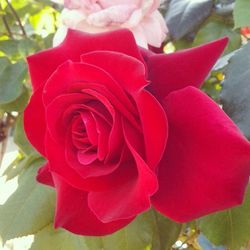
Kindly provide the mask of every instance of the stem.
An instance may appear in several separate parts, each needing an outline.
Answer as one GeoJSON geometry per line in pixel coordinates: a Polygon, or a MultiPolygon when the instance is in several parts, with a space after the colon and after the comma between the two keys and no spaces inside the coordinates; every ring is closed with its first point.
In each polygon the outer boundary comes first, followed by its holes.
{"type": "Polygon", "coordinates": [[[7,114],[7,116],[2,118],[0,121],[0,147],[1,145],[0,154],[0,167],[1,167],[4,155],[6,151],[7,147],[8,137],[9,131],[15,121],[15,119],[11,114],[7,114]]]}
{"type": "Polygon", "coordinates": [[[187,237],[187,239],[183,241],[181,246],[179,247],[181,248],[185,245],[183,244],[190,243],[188,242],[192,241],[197,238],[197,237],[200,233],[199,229],[198,231],[196,231],[187,237]]]}
{"type": "Polygon", "coordinates": [[[7,148],[7,144],[8,140],[7,137],[2,141],[1,145],[0,156],[0,167],[1,167],[3,159],[5,153],[7,148]]]}
{"type": "Polygon", "coordinates": [[[5,16],[2,16],[2,19],[5,27],[7,31],[10,38],[13,38],[13,35],[11,30],[9,26],[5,16]]]}
{"type": "Polygon", "coordinates": [[[12,12],[17,21],[22,32],[23,36],[27,37],[26,31],[25,30],[19,17],[17,13],[9,1],[10,0],[6,0],[6,2],[8,6],[12,12]]]}

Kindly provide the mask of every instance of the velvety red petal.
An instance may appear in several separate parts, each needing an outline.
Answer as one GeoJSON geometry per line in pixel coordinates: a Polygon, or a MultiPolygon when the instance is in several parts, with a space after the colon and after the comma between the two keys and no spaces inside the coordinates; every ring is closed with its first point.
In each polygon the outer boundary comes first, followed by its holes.
{"type": "MultiPolygon", "coordinates": [[[[116,188],[131,179],[132,175],[128,165],[124,168],[120,169],[120,167],[112,173],[99,177],[92,177],[85,179],[80,176],[79,173],[68,164],[65,158],[65,148],[62,143],[58,143],[51,138],[51,137],[47,132],[46,139],[46,150],[51,172],[58,175],[66,182],[71,186],[77,189],[86,190],[98,191],[102,190],[103,191],[112,188],[116,188]]],[[[127,157],[122,152],[120,163],[127,157]]]]}
{"type": "Polygon", "coordinates": [[[48,105],[53,99],[59,95],[64,94],[70,92],[80,92],[84,88],[91,88],[98,89],[98,91],[105,91],[106,88],[112,92],[120,102],[121,101],[130,111],[135,112],[129,100],[122,89],[114,80],[108,73],[99,68],[94,65],[83,63],[75,63],[68,61],[58,67],[57,69],[51,76],[46,83],[44,90],[43,98],[45,105],[48,105]]]}
{"type": "Polygon", "coordinates": [[[227,44],[228,40],[227,38],[223,38],[198,47],[175,52],[176,53],[164,54],[160,54],[154,55],[148,58],[147,62],[148,66],[148,76],[151,83],[149,86],[150,91],[159,99],[161,100],[165,97],[171,92],[185,87],[190,86],[200,87],[200,86],[219,57],[227,44]]]}
{"type": "Polygon", "coordinates": [[[55,221],[55,228],[62,227],[68,230],[73,233],[83,235],[100,236],[112,233],[120,229],[130,223],[134,218],[123,220],[119,220],[112,222],[108,223],[104,223],[97,219],[88,206],[87,199],[88,193],[81,190],[76,189],[69,185],[61,179],[58,175],[54,174],[53,176],[57,193],[57,201],[55,221]]]}
{"type": "Polygon", "coordinates": [[[44,108],[42,100],[42,89],[40,86],[33,94],[24,112],[24,127],[27,137],[32,145],[38,150],[38,152],[45,156],[45,151],[44,144],[46,127],[45,114],[44,108]]]}
{"type": "Polygon", "coordinates": [[[157,210],[169,217],[180,222],[185,222],[210,213],[228,208],[241,203],[243,198],[244,192],[249,179],[250,167],[250,145],[236,126],[214,101],[197,89],[193,87],[188,87],[181,90],[177,91],[170,94],[165,101],[165,109],[168,117],[169,125],[169,136],[165,153],[159,167],[158,177],[159,181],[159,190],[153,197],[153,204],[157,210]]]}
{"type": "Polygon", "coordinates": [[[108,125],[101,117],[97,115],[93,115],[94,118],[96,122],[97,130],[99,135],[98,136],[98,149],[97,147],[98,154],[98,158],[100,161],[104,160],[105,157],[108,151],[108,139],[110,131],[110,129],[108,125]]]}
{"type": "Polygon", "coordinates": [[[63,144],[57,142],[52,138],[48,132],[47,131],[45,143],[46,147],[46,152],[47,158],[49,162],[50,167],[50,171],[55,173],[59,175],[68,183],[78,189],[82,189],[85,190],[86,188],[86,184],[82,178],[78,173],[67,164],[65,157],[65,149],[63,144]]]}
{"type": "MultiPolygon", "coordinates": [[[[66,143],[64,147],[66,161],[69,167],[75,170],[79,175],[80,176],[85,179],[89,177],[96,177],[104,175],[107,175],[111,173],[116,169],[120,166],[116,163],[107,163],[105,166],[103,162],[95,161],[88,164],[90,165],[83,165],[79,160],[79,155],[76,149],[73,147],[72,142],[70,138],[70,133],[67,137],[66,143]]],[[[118,151],[118,162],[121,153],[122,152],[118,151]]],[[[85,164],[87,160],[87,158],[86,157],[85,160],[85,164]]],[[[96,154],[96,159],[97,157],[97,152],[96,154]]]]}
{"type": "Polygon", "coordinates": [[[101,68],[110,74],[116,81],[119,84],[129,93],[131,94],[146,86],[147,82],[145,78],[146,74],[145,67],[143,63],[137,59],[128,55],[116,52],[104,51],[97,51],[95,52],[91,52],[87,54],[83,54],[81,57],[82,62],[89,63],[101,68]]]}
{"type": "MultiPolygon", "coordinates": [[[[47,124],[47,128],[50,132],[51,136],[56,140],[63,143],[65,141],[65,137],[67,129],[70,124],[71,120],[65,121],[65,119],[63,119],[63,115],[65,110],[72,105],[79,104],[86,102],[90,97],[85,95],[82,93],[72,93],[74,94],[70,94],[62,95],[57,97],[47,106],[46,111],[47,124]]],[[[70,118],[72,119],[74,114],[74,112],[73,111],[70,118]]]]}
{"type": "Polygon", "coordinates": [[[152,168],[155,169],[155,168],[161,159],[162,155],[163,155],[167,140],[168,134],[168,129],[167,118],[165,113],[162,107],[159,103],[150,93],[143,89],[135,98],[140,116],[142,126],[143,130],[144,140],[146,152],[146,157],[148,165],[152,168]]]}
{"type": "Polygon", "coordinates": [[[38,173],[36,178],[39,183],[40,181],[40,183],[54,187],[54,183],[50,170],[49,165],[47,162],[45,165],[39,168],[38,173]]]}
{"type": "Polygon", "coordinates": [[[56,69],[60,65],[66,61],[71,60],[75,62],[80,61],[80,55],[93,51],[98,50],[102,50],[115,51],[123,53],[136,58],[141,61],[143,60],[136,44],[132,33],[128,30],[123,29],[102,33],[91,34],[69,29],[66,37],[63,43],[57,47],[40,52],[28,57],[29,70],[32,82],[33,89],[39,88],[37,87],[44,84],[50,76],[56,69]]]}
{"type": "Polygon", "coordinates": [[[111,104],[125,116],[136,126],[138,127],[138,122],[133,115],[137,113],[136,107],[132,104],[130,100],[127,96],[124,91],[114,80],[108,73],[99,68],[95,66],[84,63],[78,63],[66,62],[59,67],[48,80],[44,88],[43,101],[46,106],[51,102],[58,96],[68,93],[75,93],[91,91],[99,96],[103,96],[110,101],[111,104]]]}
{"type": "Polygon", "coordinates": [[[85,125],[86,130],[89,140],[90,141],[92,145],[98,145],[98,134],[95,120],[91,112],[81,112],[80,117],[81,115],[82,120],[85,125]]]}
{"type": "Polygon", "coordinates": [[[156,54],[152,51],[151,50],[140,47],[140,53],[142,54],[142,58],[143,57],[145,62],[147,63],[147,60],[152,56],[156,54]]]}
{"type": "Polygon", "coordinates": [[[150,196],[154,194],[157,190],[158,186],[156,175],[152,172],[145,162],[141,157],[136,151],[131,143],[134,138],[130,138],[131,134],[126,132],[127,128],[128,127],[124,127],[124,136],[129,149],[133,157],[133,161],[129,162],[130,168],[133,167],[135,174],[128,179],[128,181],[121,186],[112,188],[112,186],[109,190],[101,192],[90,192],[88,198],[88,203],[90,208],[98,218],[103,222],[109,222],[118,220],[123,219],[127,219],[136,215],[150,208],[150,196]]]}

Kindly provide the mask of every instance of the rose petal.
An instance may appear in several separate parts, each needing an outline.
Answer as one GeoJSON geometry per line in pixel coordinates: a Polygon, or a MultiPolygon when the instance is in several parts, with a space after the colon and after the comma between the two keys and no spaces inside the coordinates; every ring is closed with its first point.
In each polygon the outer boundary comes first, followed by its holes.
{"type": "Polygon", "coordinates": [[[68,61],[63,64],[57,68],[57,69],[51,76],[46,83],[44,89],[43,98],[45,105],[48,105],[53,99],[59,95],[64,94],[70,92],[77,92],[81,91],[81,88],[96,87],[91,85],[95,83],[105,89],[106,85],[107,90],[111,90],[118,100],[122,102],[125,107],[130,110],[134,113],[136,112],[122,89],[114,80],[109,74],[102,69],[90,64],[82,63],[75,63],[68,61]]]}
{"type": "Polygon", "coordinates": [[[86,89],[91,89],[95,91],[109,99],[111,103],[133,123],[138,126],[137,122],[132,114],[138,113],[135,107],[126,95],[124,91],[112,78],[108,73],[99,68],[95,66],[84,63],[73,63],[68,61],[60,66],[53,74],[47,82],[44,88],[43,97],[44,102],[46,106],[54,99],[58,96],[64,94],[74,92],[72,93],[77,93],[82,92],[86,89]]]}
{"type": "Polygon", "coordinates": [[[81,60],[86,63],[92,64],[96,66],[101,68],[110,74],[127,92],[131,94],[146,86],[147,82],[145,78],[145,67],[142,62],[135,58],[128,55],[116,52],[102,51],[96,51],[81,55],[81,60]],[[133,81],[130,80],[133,79],[133,81]]]}
{"type": "Polygon", "coordinates": [[[165,113],[163,109],[159,103],[150,93],[143,89],[135,98],[140,116],[143,130],[144,140],[146,152],[146,157],[148,165],[153,169],[156,168],[163,155],[167,140],[168,134],[168,129],[167,118],[165,113]]]}
{"type": "Polygon", "coordinates": [[[149,86],[150,91],[160,100],[164,99],[170,92],[189,86],[200,87],[204,80],[207,76],[212,67],[223,51],[228,41],[228,38],[223,38],[198,47],[172,53],[168,54],[156,54],[150,57],[147,62],[148,66],[149,75],[148,76],[151,83],[149,86]]]}
{"type": "Polygon", "coordinates": [[[241,203],[243,198],[244,192],[249,179],[250,167],[250,145],[236,126],[220,108],[212,100],[199,90],[193,87],[188,87],[172,93],[166,98],[165,107],[169,122],[169,137],[165,154],[159,166],[159,171],[158,175],[159,183],[159,190],[153,198],[153,204],[157,210],[176,221],[183,222],[189,221],[209,213],[225,209],[241,203]]]}
{"type": "MultiPolygon", "coordinates": [[[[88,165],[94,162],[98,158],[97,153],[90,148],[91,149],[86,150],[79,150],[77,153],[77,157],[79,162],[84,165],[88,165]]],[[[93,166],[87,166],[90,168],[93,166]]]]}
{"type": "Polygon", "coordinates": [[[63,115],[65,110],[70,106],[76,104],[83,104],[89,100],[91,100],[91,97],[82,93],[72,93],[74,94],[63,95],[59,96],[56,98],[47,106],[46,111],[47,128],[53,138],[59,142],[63,143],[65,140],[65,135],[68,127],[75,114],[76,113],[72,112],[71,116],[67,121],[63,120],[63,115]]]}
{"type": "Polygon", "coordinates": [[[97,153],[95,153],[92,158],[87,157],[86,153],[85,156],[85,160],[83,159],[83,155],[82,155],[78,153],[79,151],[74,148],[71,138],[70,131],[67,136],[66,143],[64,146],[65,154],[66,161],[69,167],[73,169],[84,179],[91,177],[97,177],[110,174],[111,173],[120,166],[119,165],[118,163],[121,156],[121,152],[119,151],[118,150],[117,160],[116,162],[108,163],[104,164],[103,162],[95,161],[90,161],[94,159],[93,158],[97,159],[97,153]],[[87,166],[88,160],[90,160],[88,165],[87,166]],[[81,157],[80,159],[78,158],[81,157]]]}
{"type": "MultiPolygon", "coordinates": [[[[152,56],[156,54],[152,51],[154,50],[149,50],[142,47],[140,47],[140,53],[142,54],[143,58],[147,64],[148,59],[152,56]]],[[[148,71],[149,70],[146,70],[146,74],[148,71]]],[[[159,49],[158,47],[157,49],[159,49]]]]}
{"type": "Polygon", "coordinates": [[[62,227],[76,234],[84,235],[99,236],[109,234],[114,232],[125,226],[135,218],[131,218],[126,220],[118,220],[114,222],[108,223],[103,223],[99,220],[95,216],[88,207],[87,198],[88,193],[81,190],[76,189],[69,185],[65,182],[57,175],[53,174],[55,185],[57,192],[57,203],[55,221],[55,228],[62,227]]]}
{"type": "Polygon", "coordinates": [[[60,65],[68,60],[76,61],[74,62],[80,61],[80,55],[91,51],[102,50],[115,51],[129,55],[143,62],[143,60],[140,54],[132,33],[130,31],[123,29],[103,33],[95,34],[91,34],[69,29],[66,37],[63,43],[57,47],[40,52],[28,57],[29,70],[32,82],[33,88],[36,89],[42,84],[43,86],[47,80],[56,69],[60,65]]]}
{"type": "Polygon", "coordinates": [[[85,126],[86,130],[89,140],[90,141],[92,145],[96,145],[97,147],[98,141],[98,134],[97,132],[96,123],[91,113],[92,112],[81,112],[80,115],[85,126]]]}
{"type": "Polygon", "coordinates": [[[134,173],[133,178],[130,177],[126,183],[119,187],[112,188],[109,190],[101,192],[90,192],[88,198],[88,203],[90,208],[98,218],[103,222],[108,222],[115,221],[121,219],[127,219],[136,215],[150,208],[150,196],[155,193],[158,187],[156,175],[151,171],[147,165],[133,147],[130,143],[130,141],[133,141],[129,134],[126,133],[126,128],[124,128],[124,135],[129,149],[133,156],[133,161],[129,162],[129,166],[134,168],[134,173]]]}
{"type": "Polygon", "coordinates": [[[84,179],[72,168],[68,165],[65,158],[64,145],[56,142],[51,138],[49,134],[46,134],[46,146],[47,156],[50,166],[50,170],[53,175],[56,174],[62,178],[66,182],[71,186],[77,189],[85,190],[98,191],[104,191],[111,188],[116,188],[122,185],[132,178],[133,174],[130,169],[126,164],[125,167],[119,167],[122,162],[126,162],[127,154],[126,152],[122,152],[120,162],[116,165],[119,171],[115,171],[109,174],[110,175],[106,175],[99,177],[92,177],[84,179]]]}
{"type": "Polygon", "coordinates": [[[119,26],[128,20],[132,14],[136,9],[136,6],[133,4],[117,4],[119,5],[111,6],[100,11],[91,13],[86,19],[87,23],[92,26],[97,27],[105,28],[110,26],[115,25],[119,26]]]}
{"type": "Polygon", "coordinates": [[[162,14],[158,11],[154,11],[150,16],[145,17],[143,21],[141,23],[142,28],[146,37],[148,44],[155,47],[161,47],[161,45],[165,38],[166,37],[167,29],[164,18],[163,18],[162,14]]]}
{"type": "Polygon", "coordinates": [[[45,156],[45,151],[44,144],[46,127],[45,114],[44,108],[42,100],[42,87],[39,87],[33,94],[24,112],[24,127],[27,137],[32,145],[38,150],[38,152],[45,156]]]}
{"type": "Polygon", "coordinates": [[[45,165],[39,168],[38,173],[36,178],[39,183],[40,181],[40,183],[54,187],[54,183],[50,170],[49,164],[47,162],[45,165]]]}
{"type": "Polygon", "coordinates": [[[142,26],[140,25],[136,25],[135,27],[131,28],[136,39],[137,44],[141,47],[144,48],[148,48],[148,44],[147,40],[146,35],[144,32],[144,30],[142,26]]]}
{"type": "Polygon", "coordinates": [[[50,167],[50,171],[55,173],[59,175],[68,183],[74,187],[80,189],[84,190],[88,189],[86,184],[81,176],[72,168],[67,164],[65,157],[64,145],[61,143],[56,142],[50,135],[47,131],[45,142],[47,159],[48,159],[50,167]]]}
{"type": "Polygon", "coordinates": [[[138,7],[140,7],[142,2],[141,0],[110,0],[112,1],[108,0],[99,0],[100,5],[104,8],[106,8],[116,5],[120,5],[124,4],[135,5],[138,7]]]}

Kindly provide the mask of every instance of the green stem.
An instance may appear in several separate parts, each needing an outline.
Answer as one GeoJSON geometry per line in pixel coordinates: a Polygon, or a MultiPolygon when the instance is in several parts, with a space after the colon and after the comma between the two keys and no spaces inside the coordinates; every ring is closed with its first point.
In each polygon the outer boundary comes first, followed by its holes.
{"type": "Polygon", "coordinates": [[[23,36],[27,37],[27,34],[18,15],[17,13],[9,1],[10,0],[6,0],[6,2],[11,11],[16,19],[20,28],[22,32],[23,36]]]}
{"type": "Polygon", "coordinates": [[[15,121],[15,116],[14,118],[11,114],[7,113],[1,120],[0,118],[0,167],[1,167],[4,155],[6,151],[7,147],[8,137],[9,131],[13,125],[15,121]]]}
{"type": "Polygon", "coordinates": [[[2,16],[2,19],[5,27],[8,33],[8,36],[11,38],[13,38],[13,35],[11,30],[9,26],[5,16],[2,16]]]}

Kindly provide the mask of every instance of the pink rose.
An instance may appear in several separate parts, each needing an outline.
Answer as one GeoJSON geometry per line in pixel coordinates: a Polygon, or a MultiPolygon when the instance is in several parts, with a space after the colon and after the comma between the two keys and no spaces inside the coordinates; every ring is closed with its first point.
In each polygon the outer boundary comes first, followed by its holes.
{"type": "Polygon", "coordinates": [[[131,1],[133,0],[124,1],[126,0],[64,0],[64,4],[65,8],[62,12],[62,21],[63,25],[59,28],[54,38],[54,46],[55,46],[62,42],[66,35],[68,27],[69,28],[92,33],[114,30],[120,28],[127,28],[132,31],[138,44],[143,47],[147,47],[149,45],[156,47],[160,47],[165,37],[167,30],[164,20],[157,8],[159,7],[160,1],[158,0],[146,0],[142,1],[137,0],[131,1]]]}

